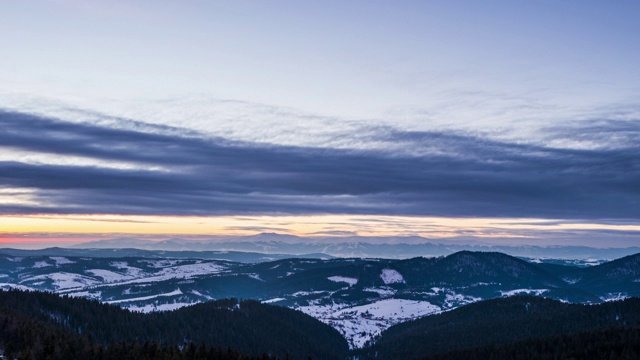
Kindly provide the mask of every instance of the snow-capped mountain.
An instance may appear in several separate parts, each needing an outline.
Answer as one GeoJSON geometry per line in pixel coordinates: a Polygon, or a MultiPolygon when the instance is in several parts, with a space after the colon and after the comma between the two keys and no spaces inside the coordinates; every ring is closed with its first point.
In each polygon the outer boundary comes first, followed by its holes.
{"type": "Polygon", "coordinates": [[[222,251],[251,252],[263,254],[288,254],[300,257],[305,254],[325,254],[338,257],[366,257],[404,259],[417,256],[433,257],[449,255],[456,252],[467,250],[471,251],[500,252],[515,256],[533,258],[574,259],[615,259],[640,252],[640,247],[618,248],[597,248],[585,246],[541,246],[519,245],[493,245],[480,242],[476,239],[463,237],[450,239],[444,243],[439,239],[430,239],[418,236],[373,237],[369,236],[300,237],[291,235],[274,233],[260,233],[255,235],[245,236],[219,236],[208,239],[172,238],[157,241],[123,238],[99,240],[74,245],[73,249],[99,249],[134,248],[139,249],[186,252],[191,251],[222,251]]]}

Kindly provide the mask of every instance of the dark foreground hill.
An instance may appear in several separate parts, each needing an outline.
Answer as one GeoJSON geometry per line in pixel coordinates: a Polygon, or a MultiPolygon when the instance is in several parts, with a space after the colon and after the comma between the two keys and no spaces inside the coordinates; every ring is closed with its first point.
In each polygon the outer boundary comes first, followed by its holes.
{"type": "Polygon", "coordinates": [[[348,347],[344,338],[334,329],[309,316],[295,310],[263,304],[255,301],[220,300],[196,305],[169,312],[145,314],[133,313],[115,306],[79,298],[60,297],[53,294],[40,292],[0,291],[0,348],[7,354],[15,355],[25,359],[69,359],[112,358],[123,359],[130,355],[137,359],[143,359],[150,353],[157,352],[149,358],[187,359],[239,359],[245,356],[227,349],[236,349],[251,356],[260,356],[266,354],[282,358],[305,359],[342,359],[347,353],[348,347]]]}
{"type": "Polygon", "coordinates": [[[453,351],[423,358],[425,360],[482,360],[523,359],[550,360],[563,359],[586,360],[594,359],[623,360],[635,360],[640,359],[640,328],[609,328],[611,329],[598,330],[569,334],[534,338],[500,345],[491,345],[475,348],[453,351]]]}
{"type": "Polygon", "coordinates": [[[384,332],[374,346],[363,351],[368,357],[380,359],[405,359],[425,357],[449,353],[452,357],[461,358],[474,355],[476,350],[488,358],[493,353],[511,358],[507,354],[518,349],[514,342],[529,343],[540,348],[540,356],[554,355],[551,351],[563,341],[574,344],[566,346],[568,352],[580,348],[582,339],[601,339],[588,345],[599,347],[599,351],[611,351],[616,346],[626,346],[625,351],[638,351],[640,344],[637,331],[640,327],[640,299],[636,298],[596,305],[569,304],[543,298],[526,296],[489,300],[467,305],[451,311],[392,326],[384,332]],[[611,333],[606,333],[606,329],[613,329],[611,333]],[[485,346],[484,349],[468,350],[485,346]],[[584,336],[576,334],[585,332],[584,336]]]}

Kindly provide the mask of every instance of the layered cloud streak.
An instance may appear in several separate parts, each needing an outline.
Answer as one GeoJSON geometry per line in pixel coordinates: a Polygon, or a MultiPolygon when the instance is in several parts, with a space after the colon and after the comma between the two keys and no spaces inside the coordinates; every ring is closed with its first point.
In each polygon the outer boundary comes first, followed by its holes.
{"type": "Polygon", "coordinates": [[[631,120],[580,122],[581,126],[549,129],[550,144],[590,141],[591,146],[563,147],[501,140],[464,133],[428,131],[405,131],[389,127],[371,127],[358,136],[359,141],[381,142],[394,145],[378,149],[319,148],[233,141],[190,130],[163,126],[137,126],[135,121],[119,120],[122,126],[73,122],[23,113],[0,111],[0,151],[5,153],[0,162],[0,187],[25,193],[30,197],[23,201],[0,201],[0,213],[5,214],[122,214],[157,215],[322,214],[359,214],[470,217],[515,217],[569,219],[640,219],[640,145],[631,140],[640,130],[640,122],[631,120]],[[37,160],[13,157],[12,153],[39,155],[37,160]],[[71,158],[86,159],[80,163],[57,161],[71,158]]]}

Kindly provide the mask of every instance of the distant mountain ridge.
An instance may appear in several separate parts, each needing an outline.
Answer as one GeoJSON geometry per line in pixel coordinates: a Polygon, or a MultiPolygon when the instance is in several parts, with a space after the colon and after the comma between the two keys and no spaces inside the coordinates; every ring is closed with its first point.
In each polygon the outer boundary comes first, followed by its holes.
{"type": "MultiPolygon", "coordinates": [[[[15,256],[61,256],[84,257],[112,258],[119,257],[129,257],[187,259],[205,259],[234,261],[246,263],[255,263],[295,257],[289,254],[251,252],[239,251],[208,251],[186,250],[152,250],[133,248],[68,248],[54,247],[34,250],[30,250],[7,248],[0,248],[0,254],[5,254],[15,256]]],[[[320,253],[294,255],[298,258],[327,259],[333,258],[333,256],[320,253]]]]}
{"type": "Polygon", "coordinates": [[[302,237],[273,233],[262,233],[250,236],[224,237],[215,237],[211,240],[188,240],[176,238],[159,241],[155,241],[125,238],[94,241],[75,245],[71,248],[82,249],[91,249],[134,248],[148,250],[181,251],[228,251],[251,252],[267,254],[287,254],[295,256],[306,254],[325,254],[338,257],[363,257],[400,259],[418,256],[445,256],[463,250],[492,252],[500,252],[515,256],[531,258],[594,259],[614,259],[640,252],[640,247],[616,248],[596,248],[584,246],[505,246],[484,244],[472,239],[460,239],[460,244],[453,240],[446,243],[417,236],[383,237],[364,237],[360,236],[340,237],[302,237]]]}

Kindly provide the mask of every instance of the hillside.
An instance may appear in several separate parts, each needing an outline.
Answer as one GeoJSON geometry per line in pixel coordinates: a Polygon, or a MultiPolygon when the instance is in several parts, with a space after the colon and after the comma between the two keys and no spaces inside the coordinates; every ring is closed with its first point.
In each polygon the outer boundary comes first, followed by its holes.
{"type": "Polygon", "coordinates": [[[610,328],[640,328],[640,299],[636,298],[594,305],[569,304],[549,299],[529,296],[515,296],[515,297],[487,300],[464,306],[451,311],[395,325],[384,331],[375,345],[367,349],[364,354],[381,359],[416,358],[489,345],[495,346],[547,336],[571,335],[580,332],[597,331],[610,328]]]}
{"type": "Polygon", "coordinates": [[[253,301],[219,300],[183,308],[175,311],[147,314],[133,313],[115,306],[84,299],[64,297],[42,292],[0,291],[0,349],[4,354],[23,359],[202,359],[226,360],[287,358],[294,359],[343,359],[347,357],[386,359],[528,359],[532,358],[547,359],[567,358],[586,359],[633,359],[640,351],[640,298],[594,305],[569,304],[538,297],[520,296],[482,301],[450,311],[393,326],[384,332],[373,347],[348,352],[345,340],[333,329],[299,312],[253,301]]]}
{"type": "Polygon", "coordinates": [[[520,360],[531,359],[544,360],[567,359],[585,359],[634,360],[640,358],[640,328],[611,328],[605,329],[574,333],[566,335],[547,336],[518,341],[512,343],[499,345],[488,345],[480,347],[454,351],[426,357],[422,360],[496,360],[505,359],[520,360]]]}
{"type": "Polygon", "coordinates": [[[280,357],[288,356],[298,359],[305,359],[309,356],[315,359],[334,359],[343,357],[347,350],[347,344],[337,331],[302,313],[282,307],[263,304],[255,301],[220,300],[183,308],[175,311],[148,314],[134,313],[115,306],[79,298],[60,297],[54,294],[38,292],[0,291],[0,312],[3,335],[0,342],[6,351],[13,353],[44,343],[48,333],[62,335],[72,342],[84,341],[106,346],[123,343],[155,343],[176,346],[186,343],[204,344],[208,347],[239,349],[242,353],[257,356],[265,353],[280,357]],[[30,323],[28,333],[15,333],[14,328],[24,329],[19,324],[30,323]],[[52,329],[47,331],[36,329],[52,329]]]}

